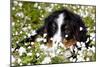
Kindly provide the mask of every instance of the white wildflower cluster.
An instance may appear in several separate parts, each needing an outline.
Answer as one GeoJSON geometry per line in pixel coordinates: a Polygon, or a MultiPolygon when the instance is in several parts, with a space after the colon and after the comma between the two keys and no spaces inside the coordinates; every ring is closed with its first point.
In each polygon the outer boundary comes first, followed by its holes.
{"type": "Polygon", "coordinates": [[[18,1],[13,1],[14,5],[17,6],[18,5],[18,1]]]}
{"type": "Polygon", "coordinates": [[[15,62],[16,58],[13,56],[11,56],[11,59],[12,63],[15,62]]]}
{"type": "MultiPolygon", "coordinates": [[[[41,43],[39,49],[40,47],[40,50],[44,52],[45,56],[45,57],[41,63],[42,64],[48,64],[53,62],[51,62],[52,58],[53,58],[57,56],[64,56],[62,57],[66,60],[70,60],[67,62],[80,62],[87,61],[91,61],[91,57],[92,57],[94,53],[95,55],[95,46],[94,45],[90,47],[87,48],[85,42],[77,42],[75,47],[74,45],[73,45],[67,48],[65,48],[63,44],[60,42],[59,43],[56,50],[54,52],[54,48],[52,47],[47,47],[47,41],[46,36],[47,38],[47,33],[45,33],[44,32],[43,37],[38,37],[36,40],[36,42],[37,42],[41,43]]],[[[32,56],[32,51],[28,52],[26,50],[24,47],[21,47],[18,49],[19,55],[20,56],[24,53],[28,54],[26,55],[28,56],[32,56]]],[[[29,36],[34,35],[36,35],[37,34],[35,30],[34,31],[33,30],[29,36]]],[[[93,34],[92,32],[90,35],[92,38],[92,40],[95,36],[94,32],[93,34]]],[[[37,57],[40,57],[41,55],[38,51],[36,54],[37,57]]],[[[21,59],[18,59],[18,63],[22,64],[20,63],[21,61],[21,59]]],[[[34,45],[35,43],[35,42],[32,42],[29,44],[34,45]]],[[[26,48],[28,48],[29,49],[33,47],[30,46],[26,48]]],[[[12,61],[15,61],[14,57],[11,58],[13,58],[12,61]]],[[[80,31],[83,30],[80,26],[80,31]]],[[[89,40],[89,37],[86,42],[86,44],[89,40]]],[[[26,47],[28,44],[28,43],[25,43],[26,47]]],[[[68,37],[68,35],[65,35],[65,37],[68,37]]],[[[52,40],[53,40],[53,38],[49,39],[52,40]]],[[[12,50],[13,52],[13,49],[12,50]]]]}
{"type": "Polygon", "coordinates": [[[51,58],[49,57],[45,57],[41,64],[49,64],[51,62],[51,58]]]}
{"type": "MultiPolygon", "coordinates": [[[[29,37],[33,36],[37,34],[35,30],[34,30],[29,33],[27,33],[28,38],[29,37]]],[[[27,28],[23,28],[23,30],[27,30],[27,28]]],[[[29,25],[29,27],[30,27],[30,26],[29,25]]]]}
{"type": "Polygon", "coordinates": [[[94,53],[95,55],[95,46],[90,47],[86,48],[85,45],[85,43],[81,42],[82,43],[77,42],[77,47],[74,48],[75,53],[76,57],[76,61],[75,58],[71,57],[70,59],[71,61],[69,62],[73,62],[73,61],[78,62],[87,61],[91,61],[89,57],[93,56],[94,53]],[[79,51],[78,48],[81,48],[79,51]],[[74,60],[72,60],[72,59],[73,59],[74,60]]]}
{"type": "MultiPolygon", "coordinates": [[[[36,41],[38,42],[42,42],[46,43],[47,41],[46,36],[48,35],[45,33],[44,32],[43,37],[37,38],[36,41]]],[[[35,32],[34,34],[36,34],[35,32]]]]}
{"type": "Polygon", "coordinates": [[[19,7],[22,7],[23,4],[20,2],[18,4],[19,7]]]}
{"type": "Polygon", "coordinates": [[[12,26],[16,25],[15,24],[15,22],[12,22],[12,26]]]}
{"type": "Polygon", "coordinates": [[[38,6],[38,9],[41,9],[41,6],[38,6]]]}
{"type": "Polygon", "coordinates": [[[47,48],[48,47],[43,44],[41,44],[40,49],[44,51],[47,49],[47,48]]]}
{"type": "Polygon", "coordinates": [[[38,53],[36,53],[36,56],[39,57],[41,55],[38,53]]]}
{"type": "Polygon", "coordinates": [[[28,52],[30,53],[27,53],[27,56],[32,56],[32,52],[28,52]]]}
{"type": "Polygon", "coordinates": [[[34,7],[37,7],[38,5],[38,3],[36,3],[35,2],[34,7]]]}
{"type": "Polygon", "coordinates": [[[16,59],[12,54],[11,59],[12,66],[14,66],[14,61],[15,63],[16,59]]]}
{"type": "Polygon", "coordinates": [[[18,35],[18,32],[16,30],[15,35],[18,35]]]}
{"type": "Polygon", "coordinates": [[[22,29],[23,31],[27,31],[27,27],[23,27],[22,29]]]}
{"type": "Polygon", "coordinates": [[[18,51],[19,51],[19,53],[20,57],[23,53],[26,53],[26,49],[24,47],[20,47],[18,51]]]}
{"type": "Polygon", "coordinates": [[[28,49],[32,48],[33,47],[29,46],[28,49]]]}
{"type": "Polygon", "coordinates": [[[43,41],[45,39],[41,37],[42,38],[37,38],[36,41],[39,42],[43,41]]]}
{"type": "Polygon", "coordinates": [[[24,13],[22,12],[18,12],[14,15],[19,17],[21,18],[24,18],[24,13]]]}
{"type": "MultiPolygon", "coordinates": [[[[45,44],[41,44],[40,47],[41,50],[44,51],[44,52],[46,56],[46,57],[41,64],[47,64],[51,62],[51,60],[53,57],[61,55],[67,60],[69,59],[69,62],[80,62],[87,61],[91,61],[90,57],[94,55],[92,54],[95,54],[95,46],[89,47],[88,48],[84,45],[86,45],[85,42],[78,42],[77,41],[76,46],[70,46],[67,51],[66,49],[65,49],[63,44],[61,43],[60,42],[58,47],[61,47],[61,48],[57,48],[56,52],[53,52],[53,48],[48,48],[45,44]],[[76,57],[73,57],[74,54],[76,57]],[[63,48],[63,50],[61,49],[62,48],[63,48]],[[48,57],[48,62],[47,60],[48,57]]],[[[35,41],[40,42],[42,41],[43,43],[43,40],[46,40],[43,38],[38,38],[40,39],[36,38],[38,39],[35,41]]],[[[44,37],[48,36],[47,35],[46,32],[43,36],[44,37]]],[[[96,35],[92,34],[90,35],[93,37],[96,35]]],[[[80,31],[84,29],[80,27],[80,31]]],[[[89,40],[90,39],[87,39],[87,43],[89,40]]],[[[67,35],[64,37],[69,37],[67,35]]],[[[54,40],[52,38],[49,40],[54,40]]],[[[44,41],[44,43],[45,42],[47,41],[44,41]]]]}
{"type": "Polygon", "coordinates": [[[12,10],[15,10],[15,7],[12,7],[12,10]]]}
{"type": "Polygon", "coordinates": [[[19,57],[18,59],[18,63],[20,64],[21,63],[21,59],[19,57]]]}
{"type": "Polygon", "coordinates": [[[95,41],[95,35],[96,37],[95,33],[90,33],[90,39],[94,41],[95,41]]]}
{"type": "Polygon", "coordinates": [[[48,7],[44,10],[48,10],[48,12],[52,12],[52,8],[50,7],[48,7]]]}
{"type": "Polygon", "coordinates": [[[64,53],[64,57],[67,58],[72,56],[72,54],[70,50],[66,50],[64,53]]]}
{"type": "MultiPolygon", "coordinates": [[[[95,12],[95,10],[92,10],[94,8],[90,6],[87,7],[87,6],[80,6],[80,5],[74,6],[72,7],[73,8],[73,10],[75,10],[75,11],[73,11],[75,13],[82,16],[82,17],[87,17],[87,16],[90,16],[95,21],[95,14],[91,14],[91,12],[95,12]],[[77,8],[79,8],[79,9],[76,11],[77,8]],[[82,8],[80,9],[80,8],[82,8]],[[84,11],[85,10],[85,11],[84,11]],[[92,11],[91,11],[92,10],[92,11]]],[[[62,5],[66,7],[68,7],[68,6],[62,5]]]]}
{"type": "Polygon", "coordinates": [[[30,25],[26,28],[31,29],[31,25],[30,25]]]}

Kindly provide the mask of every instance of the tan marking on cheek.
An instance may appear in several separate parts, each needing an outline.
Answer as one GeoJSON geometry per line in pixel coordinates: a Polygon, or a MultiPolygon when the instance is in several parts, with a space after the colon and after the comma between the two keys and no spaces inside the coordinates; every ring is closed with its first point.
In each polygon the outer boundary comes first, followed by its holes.
{"type": "Polygon", "coordinates": [[[64,46],[67,48],[71,46],[71,45],[75,45],[77,41],[74,39],[66,40],[65,38],[63,41],[64,46]]]}
{"type": "Polygon", "coordinates": [[[47,44],[48,49],[49,48],[52,47],[52,42],[49,37],[47,44]]]}

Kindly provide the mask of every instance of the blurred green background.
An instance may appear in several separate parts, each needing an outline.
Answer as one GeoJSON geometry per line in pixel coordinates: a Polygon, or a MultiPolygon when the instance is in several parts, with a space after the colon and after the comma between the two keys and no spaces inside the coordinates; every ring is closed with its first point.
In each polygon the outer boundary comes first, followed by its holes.
{"type": "MultiPolygon", "coordinates": [[[[30,32],[31,34],[31,31],[37,29],[42,26],[44,22],[44,18],[46,17],[52,12],[56,10],[58,10],[64,8],[68,9],[73,12],[80,15],[83,19],[88,30],[88,34],[91,35],[96,33],[95,29],[96,21],[96,16],[95,18],[96,11],[96,7],[94,6],[82,5],[66,4],[49,3],[29,2],[21,1],[17,1],[13,0],[11,4],[11,37],[12,35],[11,42],[11,57],[12,59],[11,64],[14,65],[18,66],[19,65],[30,65],[41,64],[41,63],[44,59],[46,56],[42,50],[40,50],[40,44],[36,42],[37,46],[36,44],[35,49],[32,49],[35,47],[31,47],[27,48],[25,46],[27,45],[20,44],[21,46],[22,47],[26,49],[26,52],[25,52],[20,55],[18,51],[13,52],[14,48],[16,47],[16,43],[17,43],[27,37],[30,32]],[[31,52],[32,53],[31,56],[29,53],[31,52]],[[39,56],[36,55],[40,54],[39,55],[39,56]],[[28,53],[29,55],[27,55],[28,53]]],[[[51,59],[51,63],[59,63],[68,62],[68,60],[66,61],[62,56],[58,56],[56,57],[55,57],[51,59]]],[[[93,39],[92,44],[95,45],[95,40],[94,41],[93,39]]],[[[93,61],[96,59],[94,58],[92,59],[90,60],[93,61]]]]}

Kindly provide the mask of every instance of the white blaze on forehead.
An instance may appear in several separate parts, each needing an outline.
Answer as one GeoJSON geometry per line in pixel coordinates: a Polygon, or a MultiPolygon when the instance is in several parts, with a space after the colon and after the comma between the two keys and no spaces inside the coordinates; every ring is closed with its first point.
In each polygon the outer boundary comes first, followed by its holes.
{"type": "Polygon", "coordinates": [[[58,28],[56,33],[53,37],[53,45],[54,51],[57,47],[59,42],[61,42],[61,26],[63,23],[64,16],[63,13],[61,13],[56,20],[56,21],[58,28]]]}
{"type": "Polygon", "coordinates": [[[56,24],[57,22],[58,29],[56,33],[53,38],[53,40],[60,41],[61,41],[61,25],[63,24],[63,20],[64,18],[63,14],[64,13],[60,14],[58,18],[56,20],[56,24]]]}

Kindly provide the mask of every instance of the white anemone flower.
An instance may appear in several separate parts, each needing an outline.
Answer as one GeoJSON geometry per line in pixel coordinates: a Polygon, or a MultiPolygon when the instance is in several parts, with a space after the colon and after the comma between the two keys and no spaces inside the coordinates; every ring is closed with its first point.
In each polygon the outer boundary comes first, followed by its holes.
{"type": "Polygon", "coordinates": [[[43,41],[43,38],[37,38],[36,41],[39,42],[43,41]]]}
{"type": "Polygon", "coordinates": [[[49,64],[51,62],[51,58],[49,57],[45,57],[43,61],[42,60],[42,64],[49,64]]]}
{"type": "Polygon", "coordinates": [[[21,29],[24,31],[27,31],[27,27],[25,27],[21,29]]]}
{"type": "Polygon", "coordinates": [[[38,53],[36,53],[36,56],[39,57],[41,55],[38,53]]]}
{"type": "Polygon", "coordinates": [[[21,2],[18,4],[21,8],[23,4],[21,2]]]}
{"type": "Polygon", "coordinates": [[[90,58],[88,57],[87,56],[86,61],[90,61],[90,58]]]}
{"type": "Polygon", "coordinates": [[[16,30],[15,35],[18,35],[18,32],[16,30]]]}
{"type": "Polygon", "coordinates": [[[43,39],[43,42],[47,42],[47,39],[43,39]]]}
{"type": "Polygon", "coordinates": [[[85,47],[85,43],[83,42],[81,42],[82,47],[85,47]]]}
{"type": "Polygon", "coordinates": [[[32,48],[33,47],[29,46],[28,49],[32,48]]]}
{"type": "Polygon", "coordinates": [[[32,56],[32,53],[30,52],[26,54],[28,55],[26,56],[32,56]]]}
{"type": "Polygon", "coordinates": [[[31,42],[31,45],[35,44],[33,43],[35,42],[31,42]]]}
{"type": "Polygon", "coordinates": [[[23,12],[20,12],[16,13],[16,16],[18,16],[22,18],[24,17],[24,13],[23,12]]]}
{"type": "Polygon", "coordinates": [[[11,56],[11,61],[12,63],[15,62],[16,58],[13,56],[11,56]]]}
{"type": "Polygon", "coordinates": [[[70,50],[66,50],[64,53],[64,57],[67,58],[71,56],[72,56],[72,54],[70,50]]]}
{"type": "Polygon", "coordinates": [[[79,55],[77,55],[77,62],[85,61],[84,57],[83,57],[79,55]]]}
{"type": "Polygon", "coordinates": [[[44,50],[48,49],[46,48],[48,47],[43,44],[41,44],[40,47],[40,49],[44,51],[44,50]]]}
{"type": "Polygon", "coordinates": [[[56,54],[52,52],[49,52],[49,54],[51,58],[56,56],[56,54]]]}
{"type": "Polygon", "coordinates": [[[32,36],[30,35],[32,34],[28,34],[28,37],[32,36]]]}
{"type": "Polygon", "coordinates": [[[88,56],[92,56],[93,55],[93,51],[92,50],[88,50],[87,54],[88,56]]]}
{"type": "Polygon", "coordinates": [[[90,35],[92,38],[95,37],[95,33],[90,33],[90,35]]]}
{"type": "Polygon", "coordinates": [[[81,43],[79,42],[77,42],[77,46],[80,47],[81,47],[81,43]]]}
{"type": "Polygon", "coordinates": [[[26,53],[26,49],[22,47],[20,47],[19,52],[20,57],[22,54],[22,53],[26,53]]]}
{"type": "Polygon", "coordinates": [[[18,57],[18,63],[22,62],[21,61],[20,57],[19,59],[18,57]]]}
{"type": "Polygon", "coordinates": [[[71,57],[69,60],[71,61],[69,62],[75,62],[76,61],[76,57],[75,59],[71,57]]]}
{"type": "Polygon", "coordinates": [[[59,54],[61,51],[59,48],[56,53],[59,54]]]}
{"type": "Polygon", "coordinates": [[[15,22],[12,22],[12,26],[16,25],[15,24],[15,22]]]}
{"type": "Polygon", "coordinates": [[[46,37],[47,35],[47,33],[45,33],[44,32],[43,37],[46,37]]]}
{"type": "Polygon", "coordinates": [[[93,47],[88,49],[92,50],[95,54],[95,46],[92,46],[93,47]]]}
{"type": "Polygon", "coordinates": [[[18,2],[17,1],[13,1],[14,5],[17,6],[18,4],[18,2]]]}

